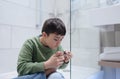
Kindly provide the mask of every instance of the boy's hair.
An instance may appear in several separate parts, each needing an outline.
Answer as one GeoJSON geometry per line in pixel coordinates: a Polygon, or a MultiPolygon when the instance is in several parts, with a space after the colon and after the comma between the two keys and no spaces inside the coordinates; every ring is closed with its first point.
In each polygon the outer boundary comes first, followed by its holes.
{"type": "Polygon", "coordinates": [[[61,20],[58,18],[49,18],[51,19],[47,19],[43,25],[42,32],[45,32],[48,36],[50,33],[54,33],[58,35],[65,35],[66,34],[66,30],[65,25],[62,20],[61,20]]]}

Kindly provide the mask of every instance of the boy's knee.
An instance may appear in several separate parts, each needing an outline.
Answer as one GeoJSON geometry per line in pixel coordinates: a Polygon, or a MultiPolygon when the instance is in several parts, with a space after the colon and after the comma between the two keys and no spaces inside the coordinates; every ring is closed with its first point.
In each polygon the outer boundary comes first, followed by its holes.
{"type": "Polygon", "coordinates": [[[56,72],[52,73],[51,75],[49,75],[48,79],[65,79],[63,75],[62,74],[58,72],[56,72]]]}

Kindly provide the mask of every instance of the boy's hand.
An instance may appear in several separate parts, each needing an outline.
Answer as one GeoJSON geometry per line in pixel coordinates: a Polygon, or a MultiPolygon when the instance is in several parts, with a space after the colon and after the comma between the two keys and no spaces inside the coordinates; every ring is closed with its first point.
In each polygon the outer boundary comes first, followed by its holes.
{"type": "Polygon", "coordinates": [[[64,61],[65,63],[69,62],[69,61],[72,57],[72,53],[68,51],[64,51],[64,57],[65,57],[64,61]]]}
{"type": "Polygon", "coordinates": [[[45,62],[44,61],[44,65],[45,69],[52,68],[56,68],[60,66],[64,63],[63,60],[64,62],[64,57],[63,52],[58,51],[58,52],[54,54],[45,62]]]}

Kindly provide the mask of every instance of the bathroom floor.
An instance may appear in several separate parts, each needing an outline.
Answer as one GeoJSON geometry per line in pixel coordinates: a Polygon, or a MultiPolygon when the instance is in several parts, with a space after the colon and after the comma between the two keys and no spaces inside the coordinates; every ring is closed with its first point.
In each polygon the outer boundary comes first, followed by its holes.
{"type": "MultiPolygon", "coordinates": [[[[87,68],[83,67],[73,66],[71,66],[71,78],[74,79],[86,79],[93,74],[99,70],[97,69],[87,68]]],[[[0,75],[0,79],[10,79],[16,77],[17,77],[17,72],[15,71],[10,72],[1,74],[0,75]]],[[[57,70],[60,72],[65,76],[65,79],[70,79],[70,67],[68,66],[67,68],[62,70],[57,70]]]]}
{"type": "MultiPolygon", "coordinates": [[[[71,78],[74,79],[86,79],[100,70],[97,69],[89,68],[84,67],[72,66],[71,67],[71,78]]],[[[63,74],[65,77],[65,79],[70,79],[70,70],[69,65],[66,69],[60,70],[59,70],[62,74],[63,72],[63,74]]]]}

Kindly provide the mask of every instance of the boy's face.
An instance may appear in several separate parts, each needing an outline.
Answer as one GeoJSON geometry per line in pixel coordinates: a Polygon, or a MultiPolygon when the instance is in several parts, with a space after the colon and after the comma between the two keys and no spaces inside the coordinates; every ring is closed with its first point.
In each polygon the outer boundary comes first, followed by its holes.
{"type": "Polygon", "coordinates": [[[47,35],[44,35],[45,40],[44,40],[46,44],[46,46],[47,46],[52,49],[53,49],[57,48],[60,44],[62,40],[64,37],[65,36],[58,35],[54,33],[52,33],[48,35],[45,33],[47,35]]]}

